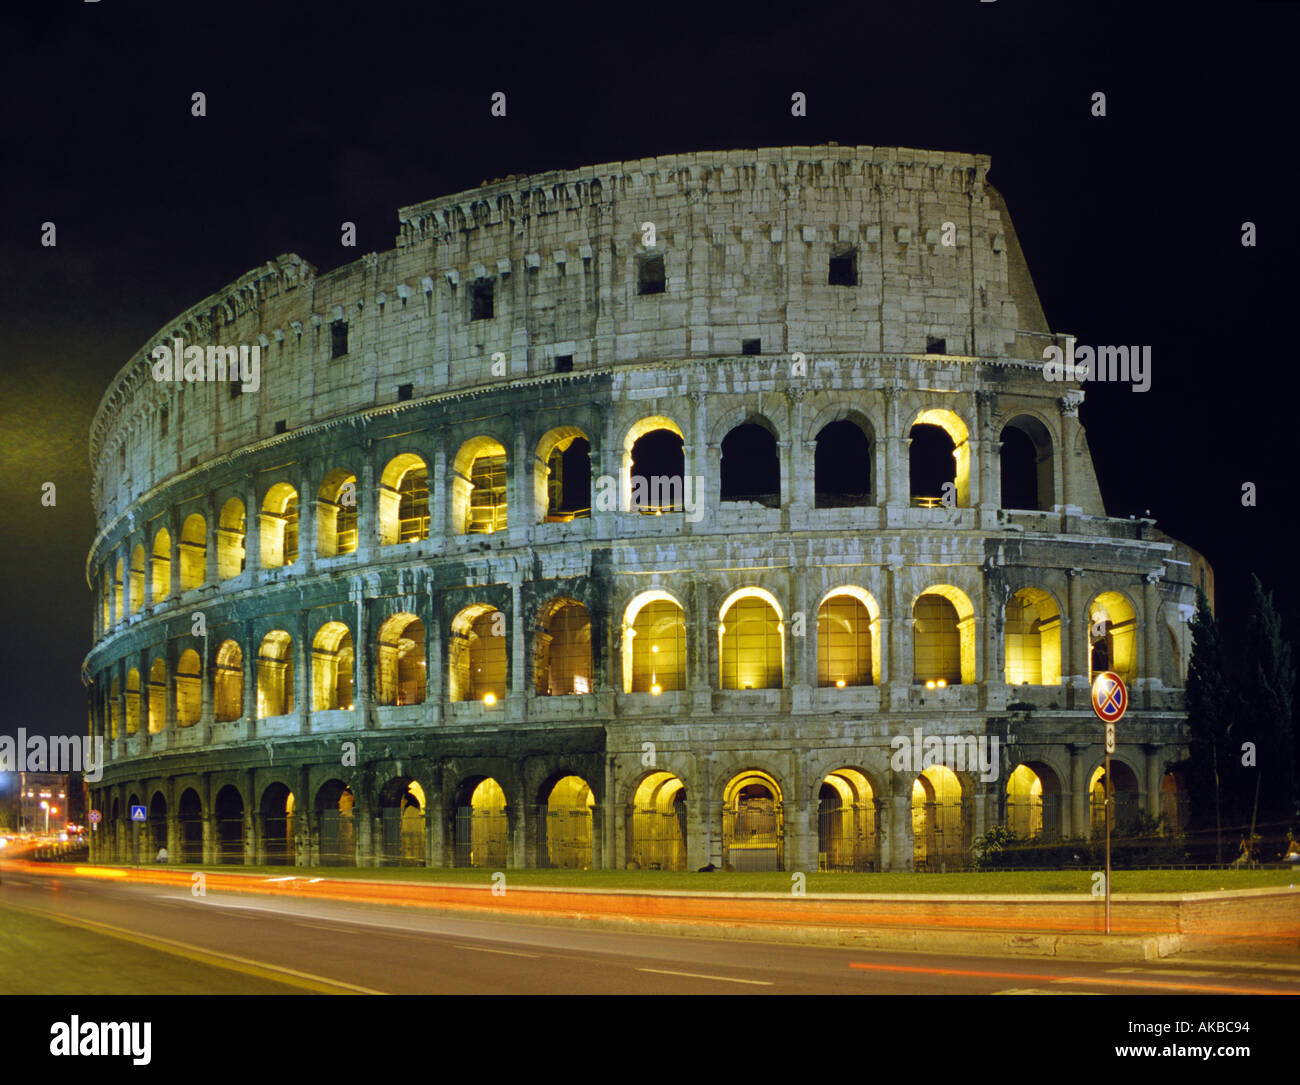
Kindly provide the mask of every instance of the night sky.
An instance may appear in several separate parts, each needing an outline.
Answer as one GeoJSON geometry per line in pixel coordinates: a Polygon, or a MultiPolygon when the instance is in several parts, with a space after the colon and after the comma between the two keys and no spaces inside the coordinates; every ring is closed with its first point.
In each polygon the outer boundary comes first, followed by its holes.
{"type": "Polygon", "coordinates": [[[1274,591],[1293,639],[1300,617],[1290,575],[1296,360],[1285,334],[1296,314],[1296,5],[1282,3],[1171,5],[1134,15],[1131,4],[1015,0],[674,8],[660,3],[502,5],[142,4],[101,0],[8,8],[4,33],[0,245],[0,482],[9,501],[0,522],[4,606],[0,731],[82,732],[87,718],[79,664],[90,646],[92,602],[84,566],[92,535],[87,428],[111,377],[176,314],[276,254],[295,251],[324,271],[394,245],[399,206],[475,187],[484,179],[670,153],[833,141],[989,154],[1051,327],[1089,344],[1151,344],[1152,390],[1089,383],[1082,414],[1110,515],[1153,514],[1163,530],[1204,552],[1215,566],[1220,616],[1239,620],[1252,570],[1274,591]],[[339,223],[358,224],[358,248],[339,247],[339,223]],[[489,96],[507,92],[508,117],[489,117],[489,96]],[[190,117],[190,94],[207,93],[208,117],[190,117]],[[808,117],[790,116],[792,91],[808,94],[808,117]],[[57,223],[57,248],[40,246],[43,221],[57,223]],[[1258,507],[1241,506],[1242,482],[1258,484],[1258,507]],[[1257,224],[1258,247],[1241,246],[1242,222],[1257,224]],[[57,507],[41,507],[42,482],[57,484],[57,507]],[[1090,115],[1092,92],[1107,94],[1107,117],[1090,115]]]}

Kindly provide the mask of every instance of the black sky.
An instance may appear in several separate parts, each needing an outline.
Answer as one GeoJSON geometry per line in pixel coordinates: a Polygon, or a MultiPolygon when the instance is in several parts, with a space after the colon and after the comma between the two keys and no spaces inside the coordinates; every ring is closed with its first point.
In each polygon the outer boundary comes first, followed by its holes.
{"type": "Polygon", "coordinates": [[[86,718],[78,667],[90,645],[92,599],[83,572],[94,524],[89,502],[88,426],[107,381],[173,316],[275,254],[297,251],[323,271],[394,244],[397,207],[477,186],[482,179],[676,152],[833,141],[991,154],[991,181],[1005,196],[1051,326],[1093,344],[1152,344],[1152,390],[1091,384],[1083,412],[1108,513],[1125,516],[1150,509],[1163,530],[1202,550],[1216,566],[1220,615],[1238,618],[1250,570],[1274,590],[1293,636],[1300,614],[1290,575],[1296,362],[1286,334],[1296,307],[1295,4],[1153,5],[1014,0],[834,5],[526,5],[137,4],[104,1],[24,6],[6,11],[0,181],[0,484],[10,503],[0,521],[4,610],[0,730],[80,731],[86,718]],[[339,248],[339,223],[358,223],[358,250],[339,248]],[[489,117],[489,95],[507,92],[508,118],[489,117]],[[808,117],[790,117],[791,91],[808,94],[808,117]],[[40,223],[57,223],[58,248],[40,247],[40,223]],[[208,117],[190,117],[193,91],[207,93],[208,117]],[[1241,507],[1242,482],[1258,484],[1258,507],[1241,507]],[[1258,247],[1240,245],[1241,223],[1257,223],[1258,247]],[[57,483],[57,507],[41,507],[43,481],[57,483]],[[1108,116],[1090,116],[1091,94],[1106,93],[1108,116]]]}

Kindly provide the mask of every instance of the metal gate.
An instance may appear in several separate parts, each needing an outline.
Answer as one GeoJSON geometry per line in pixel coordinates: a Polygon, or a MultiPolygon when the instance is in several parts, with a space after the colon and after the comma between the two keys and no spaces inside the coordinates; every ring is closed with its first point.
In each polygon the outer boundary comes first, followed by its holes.
{"type": "Polygon", "coordinates": [[[916,870],[934,872],[963,869],[965,864],[963,804],[957,802],[929,802],[913,806],[914,866],[916,870]]]}
{"type": "Polygon", "coordinates": [[[319,866],[356,866],[356,843],[355,822],[351,811],[346,813],[335,810],[326,810],[319,814],[319,866]]]}
{"type": "Polygon", "coordinates": [[[173,859],[185,864],[201,864],[203,860],[203,824],[201,816],[184,816],[179,819],[179,855],[173,859]]]}
{"type": "Polygon", "coordinates": [[[264,862],[268,865],[295,865],[293,820],[286,815],[263,816],[261,834],[264,856],[264,862]]]}
{"type": "Polygon", "coordinates": [[[381,836],[380,861],[382,865],[425,866],[425,815],[413,808],[384,807],[381,811],[381,836]]]}
{"type": "Polygon", "coordinates": [[[539,866],[561,869],[587,869],[593,867],[593,816],[591,807],[544,807],[537,809],[543,839],[539,840],[538,857],[539,866]]]}
{"type": "Polygon", "coordinates": [[[219,818],[216,823],[216,859],[219,864],[243,864],[245,860],[243,818],[219,818]]]}
{"type": "Polygon", "coordinates": [[[782,804],[770,798],[739,798],[734,809],[728,807],[723,810],[723,868],[738,871],[783,871],[783,825],[782,804]]]}
{"type": "Polygon", "coordinates": [[[879,854],[879,821],[875,802],[863,802],[819,812],[818,836],[819,870],[834,872],[862,872],[875,870],[879,854]]]}
{"type": "Polygon", "coordinates": [[[461,807],[455,811],[453,835],[453,864],[458,867],[504,867],[508,861],[508,824],[505,810],[476,810],[471,807],[461,807]]]}
{"type": "Polygon", "coordinates": [[[656,809],[633,809],[631,822],[632,836],[628,854],[629,860],[642,869],[661,870],[687,870],[686,802],[675,803],[672,811],[660,811],[656,809]]]}

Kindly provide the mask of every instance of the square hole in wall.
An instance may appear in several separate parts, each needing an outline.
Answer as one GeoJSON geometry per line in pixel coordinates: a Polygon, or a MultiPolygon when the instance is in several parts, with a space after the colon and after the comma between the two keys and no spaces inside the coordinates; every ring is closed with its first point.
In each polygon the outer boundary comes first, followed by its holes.
{"type": "Polygon", "coordinates": [[[160,412],[160,436],[165,438],[168,434],[169,428],[169,410],[164,407],[160,412]]]}
{"type": "Polygon", "coordinates": [[[471,321],[494,318],[494,302],[495,280],[490,278],[477,279],[472,285],[471,292],[471,321]]]}
{"type": "Polygon", "coordinates": [[[399,402],[404,401],[411,400],[413,396],[413,384],[407,383],[398,386],[397,393],[397,398],[399,402]]]}
{"type": "Polygon", "coordinates": [[[661,254],[639,255],[636,262],[637,284],[637,295],[643,295],[660,294],[665,292],[666,286],[664,259],[661,254]]]}
{"type": "Polygon", "coordinates": [[[742,355],[761,355],[761,338],[742,339],[742,355]]]}
{"type": "Polygon", "coordinates": [[[232,400],[242,395],[242,384],[238,381],[233,381],[230,386],[229,396],[232,400]]]}
{"type": "Polygon", "coordinates": [[[945,338],[927,337],[926,344],[926,354],[938,354],[942,355],[947,353],[945,338]]]}
{"type": "Polygon", "coordinates": [[[835,250],[829,258],[828,285],[845,286],[856,286],[858,282],[856,261],[857,251],[853,248],[835,250]]]}
{"type": "Polygon", "coordinates": [[[344,321],[338,320],[331,323],[330,327],[331,335],[331,358],[336,358],[348,354],[348,324],[344,321]]]}
{"type": "Polygon", "coordinates": [[[557,355],[554,360],[555,364],[555,372],[562,373],[572,372],[573,368],[573,355],[557,355]]]}
{"type": "Polygon", "coordinates": [[[279,420],[275,422],[274,429],[276,435],[287,433],[287,420],[279,420]]]}

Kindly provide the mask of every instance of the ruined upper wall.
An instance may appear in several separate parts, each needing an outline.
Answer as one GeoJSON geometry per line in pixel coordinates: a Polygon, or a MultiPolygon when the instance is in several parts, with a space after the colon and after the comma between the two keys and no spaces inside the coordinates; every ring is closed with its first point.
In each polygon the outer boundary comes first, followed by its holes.
{"type": "Polygon", "coordinates": [[[557,356],[570,356],[575,370],[628,363],[741,354],[743,340],[760,340],[762,354],[923,354],[940,339],[947,355],[1039,359],[1047,327],[1000,198],[985,184],[988,157],[901,149],[827,145],[678,155],[502,180],[402,209],[397,247],[321,275],[297,256],[282,256],[201,302],[161,329],[118,375],[99,406],[90,434],[97,517],[101,526],[170,475],[278,432],[396,400],[455,389],[553,370],[557,356]],[[233,398],[229,384],[154,382],[150,351],[177,338],[187,345],[261,346],[260,387],[233,398]],[[638,261],[661,255],[667,277],[663,294],[638,295],[638,261]],[[855,253],[857,285],[830,285],[830,259],[855,253]],[[493,317],[473,320],[475,284],[489,282],[493,295],[493,317]],[[346,352],[338,357],[331,325],[346,326],[346,352]]]}

